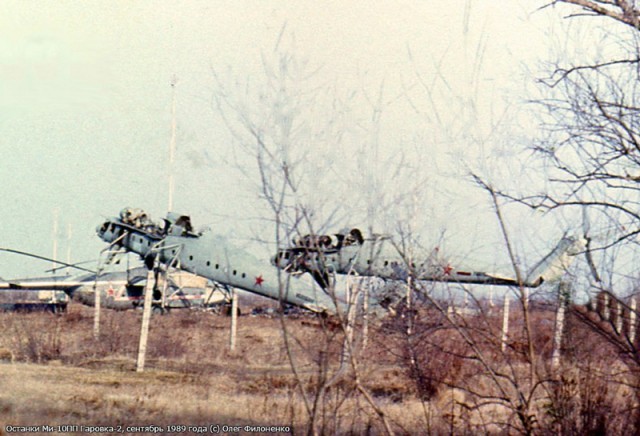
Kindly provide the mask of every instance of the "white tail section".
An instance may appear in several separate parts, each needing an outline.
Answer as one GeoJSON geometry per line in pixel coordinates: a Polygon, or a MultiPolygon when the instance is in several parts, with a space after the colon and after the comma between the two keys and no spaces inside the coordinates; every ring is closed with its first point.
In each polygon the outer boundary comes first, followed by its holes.
{"type": "Polygon", "coordinates": [[[526,285],[538,286],[543,282],[552,282],[558,280],[566,271],[572,261],[572,257],[580,253],[585,248],[585,240],[581,238],[564,237],[551,252],[535,265],[527,275],[525,281],[526,285]]]}

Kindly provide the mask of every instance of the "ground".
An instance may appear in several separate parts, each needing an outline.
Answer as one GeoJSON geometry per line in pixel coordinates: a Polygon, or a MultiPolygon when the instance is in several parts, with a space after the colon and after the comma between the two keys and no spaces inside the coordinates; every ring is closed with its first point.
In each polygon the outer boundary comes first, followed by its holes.
{"type": "MultiPolygon", "coordinates": [[[[100,340],[93,339],[93,309],[73,304],[64,316],[45,313],[0,313],[0,326],[4,334],[0,339],[0,430],[29,425],[137,426],[156,425],[167,431],[169,425],[209,427],[213,425],[305,428],[307,413],[299,396],[299,384],[312,393],[321,373],[335,374],[340,361],[332,357],[340,354],[340,328],[326,320],[312,315],[296,315],[281,319],[278,315],[260,316],[243,315],[239,319],[236,351],[229,350],[230,317],[198,311],[177,311],[152,318],[145,372],[135,372],[141,313],[136,311],[121,312],[103,311],[100,340]],[[283,325],[288,338],[290,354],[285,345],[283,325]],[[291,362],[295,362],[296,376],[291,369],[291,362]]],[[[377,401],[387,404],[392,415],[420,405],[412,394],[411,384],[391,361],[379,360],[373,365],[362,365],[364,379],[377,380],[369,385],[377,401]]],[[[338,384],[338,389],[349,401],[333,408],[331,413],[343,415],[356,414],[360,417],[342,426],[358,428],[375,419],[369,406],[354,398],[350,378],[348,374],[338,384]]],[[[408,426],[413,419],[402,419],[408,426]]]]}

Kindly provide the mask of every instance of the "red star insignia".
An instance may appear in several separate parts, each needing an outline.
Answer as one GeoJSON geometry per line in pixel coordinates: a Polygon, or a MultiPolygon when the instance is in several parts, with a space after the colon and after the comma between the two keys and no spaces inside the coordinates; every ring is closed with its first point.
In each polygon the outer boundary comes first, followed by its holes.
{"type": "Polygon", "coordinates": [[[444,267],[443,271],[444,275],[450,275],[453,270],[453,268],[448,264],[444,267]]]}
{"type": "Polygon", "coordinates": [[[264,281],[264,280],[261,275],[255,278],[255,285],[258,286],[262,286],[262,284],[264,281]]]}

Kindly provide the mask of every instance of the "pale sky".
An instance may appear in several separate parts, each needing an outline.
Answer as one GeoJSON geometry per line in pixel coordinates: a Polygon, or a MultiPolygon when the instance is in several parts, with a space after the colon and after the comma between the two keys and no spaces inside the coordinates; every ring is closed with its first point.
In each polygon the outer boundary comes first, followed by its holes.
{"type": "MultiPolygon", "coordinates": [[[[207,225],[220,234],[271,239],[272,231],[260,221],[265,211],[255,188],[259,180],[252,158],[237,147],[214,104],[220,85],[213,77],[216,72],[227,92],[253,109],[251,98],[233,93],[265,86],[263,61],[273,62],[275,45],[282,31],[281,45],[317,71],[311,83],[330,89],[350,109],[339,117],[323,101],[306,114],[315,131],[324,131],[325,122],[338,117],[345,134],[338,144],[315,135],[306,141],[310,156],[332,160],[316,174],[306,173],[307,183],[339,213],[335,230],[348,226],[368,226],[360,210],[353,210],[353,197],[365,198],[371,186],[391,197],[408,189],[419,189],[418,229],[431,242],[446,228],[452,252],[491,264],[504,262],[506,255],[495,248],[500,236],[485,195],[464,178],[470,166],[512,184],[523,183],[519,172],[529,163],[518,155],[516,144],[530,127],[521,124],[527,93],[541,64],[566,42],[565,26],[557,9],[536,12],[537,2],[456,1],[452,2],[290,1],[4,1],[0,2],[0,148],[2,155],[0,193],[6,208],[0,232],[0,246],[51,256],[54,214],[58,215],[58,257],[66,261],[68,248],[74,262],[94,258],[104,245],[95,235],[96,225],[126,206],[143,208],[157,219],[166,214],[168,153],[171,134],[171,79],[176,76],[177,126],[174,210],[192,215],[196,227],[207,225]],[[379,121],[372,123],[373,103],[382,94],[383,107],[379,121]],[[404,165],[392,171],[401,158],[404,165]]],[[[556,220],[526,215],[527,225],[513,225],[513,236],[519,250],[550,250],[562,233],[556,220]]],[[[0,277],[12,277],[39,272],[50,265],[0,253],[0,277]]],[[[397,211],[381,210],[380,215],[394,215],[397,211]]],[[[513,222],[525,219],[516,212],[513,222]]],[[[381,218],[374,226],[385,227],[381,218]]]]}

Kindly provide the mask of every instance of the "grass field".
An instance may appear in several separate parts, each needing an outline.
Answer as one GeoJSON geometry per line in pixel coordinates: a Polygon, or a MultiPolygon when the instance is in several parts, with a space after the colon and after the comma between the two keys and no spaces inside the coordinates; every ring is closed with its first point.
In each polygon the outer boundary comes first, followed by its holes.
{"type": "Polygon", "coordinates": [[[145,373],[135,372],[141,317],[140,311],[103,311],[99,340],[93,337],[93,309],[72,303],[64,316],[45,313],[0,313],[0,433],[9,435],[16,426],[140,426],[158,426],[155,431],[191,434],[198,430],[244,435],[247,425],[258,433],[270,426],[283,426],[297,434],[461,434],[498,433],[579,434],[590,431],[635,429],[638,391],[636,373],[626,357],[570,316],[567,328],[563,365],[556,369],[550,368],[554,312],[538,307],[529,314],[531,329],[527,330],[521,313],[513,310],[509,342],[503,352],[500,340],[500,311],[451,318],[427,308],[410,316],[397,316],[371,322],[365,345],[362,325],[357,325],[353,350],[344,353],[344,330],[338,322],[308,314],[289,316],[240,316],[236,350],[229,351],[230,317],[205,312],[180,310],[152,318],[145,373]]]}
{"type": "MultiPolygon", "coordinates": [[[[307,424],[307,414],[299,397],[298,380],[311,391],[318,380],[319,368],[335,372],[334,359],[326,358],[326,367],[319,361],[339,352],[339,331],[313,316],[286,319],[298,377],[293,375],[283,339],[282,326],[279,317],[245,316],[239,317],[237,349],[229,352],[229,317],[202,312],[176,311],[152,320],[145,373],[135,373],[135,364],[141,317],[139,312],[102,312],[101,337],[97,343],[93,338],[93,309],[73,304],[66,315],[59,316],[43,313],[0,313],[0,360],[0,424],[16,426],[33,425],[104,425],[159,425],[166,429],[168,425],[291,426],[302,430],[307,424]]],[[[374,366],[363,365],[363,372],[378,401],[387,405],[391,416],[397,414],[398,424],[408,431],[416,419],[406,414],[407,407],[420,407],[405,376],[390,361],[378,360],[374,366]]],[[[367,405],[349,395],[345,395],[347,401],[339,405],[331,405],[332,399],[325,398],[323,407],[341,416],[334,425],[350,429],[374,429],[374,414],[367,405]]],[[[350,394],[349,378],[340,381],[342,393],[350,394]]]]}

